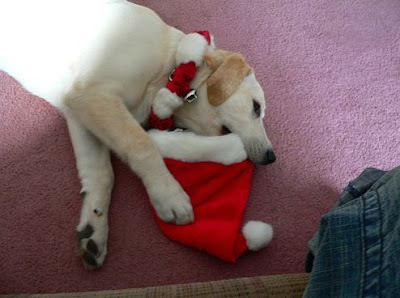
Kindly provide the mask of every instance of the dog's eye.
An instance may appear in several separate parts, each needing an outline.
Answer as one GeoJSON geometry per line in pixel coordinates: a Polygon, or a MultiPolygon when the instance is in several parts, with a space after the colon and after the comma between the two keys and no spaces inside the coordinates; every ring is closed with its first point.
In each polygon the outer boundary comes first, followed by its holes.
{"type": "Polygon", "coordinates": [[[225,135],[232,133],[231,132],[231,131],[227,126],[223,125],[222,128],[222,134],[225,135]]]}
{"type": "Polygon", "coordinates": [[[258,118],[259,116],[260,118],[261,112],[261,107],[259,103],[257,101],[253,100],[253,106],[254,112],[258,118]]]}

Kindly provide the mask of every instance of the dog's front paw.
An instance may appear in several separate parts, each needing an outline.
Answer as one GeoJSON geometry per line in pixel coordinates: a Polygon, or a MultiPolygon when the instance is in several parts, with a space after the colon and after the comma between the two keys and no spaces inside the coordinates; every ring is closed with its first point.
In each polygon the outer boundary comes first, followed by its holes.
{"type": "Polygon", "coordinates": [[[171,190],[172,187],[168,187],[168,190],[163,191],[159,188],[155,191],[149,191],[150,199],[153,206],[159,218],[165,222],[174,223],[180,225],[188,224],[193,222],[194,218],[193,209],[189,198],[185,192],[178,186],[175,190],[171,190]]]}
{"type": "Polygon", "coordinates": [[[99,268],[103,265],[104,260],[107,253],[107,244],[108,230],[107,219],[105,214],[100,214],[98,210],[93,210],[94,215],[87,213],[88,217],[82,216],[81,221],[77,229],[78,243],[78,256],[81,258],[86,269],[91,270],[99,268]]]}

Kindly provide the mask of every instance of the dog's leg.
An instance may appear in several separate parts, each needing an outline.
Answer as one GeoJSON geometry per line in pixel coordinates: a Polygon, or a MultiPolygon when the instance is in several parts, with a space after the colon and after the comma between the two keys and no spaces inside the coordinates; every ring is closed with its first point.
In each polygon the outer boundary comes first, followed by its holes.
{"type": "Polygon", "coordinates": [[[147,190],[152,204],[160,218],[167,222],[173,222],[177,224],[186,224],[194,221],[192,208],[189,198],[178,183],[169,172],[164,163],[155,145],[143,129],[132,116],[124,104],[119,92],[111,87],[105,85],[87,90],[77,92],[75,95],[71,95],[66,101],[67,106],[81,122],[103,142],[129,164],[131,168],[142,180],[147,190]]]}
{"type": "Polygon", "coordinates": [[[147,132],[158,148],[158,150],[163,157],[172,158],[188,162],[195,162],[208,161],[220,163],[227,165],[243,161],[247,158],[247,155],[240,137],[234,134],[229,134],[221,136],[203,136],[197,135],[191,132],[167,131],[161,131],[152,129],[147,132]]]}
{"type": "Polygon", "coordinates": [[[78,236],[78,245],[79,253],[88,269],[94,269],[102,265],[107,252],[108,224],[108,210],[110,201],[114,178],[109,152],[108,148],[104,145],[72,116],[66,113],[67,122],[76,158],[77,166],[82,185],[81,196],[83,201],[82,205],[80,221],[77,228],[78,236]]]}

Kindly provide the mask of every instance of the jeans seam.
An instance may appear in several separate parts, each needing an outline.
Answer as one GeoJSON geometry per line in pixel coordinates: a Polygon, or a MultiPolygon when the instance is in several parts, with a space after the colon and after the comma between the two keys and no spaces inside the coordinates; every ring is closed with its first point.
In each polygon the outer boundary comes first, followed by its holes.
{"type": "Polygon", "coordinates": [[[363,208],[362,225],[363,225],[362,230],[363,258],[362,263],[363,274],[361,297],[373,295],[381,296],[381,278],[383,250],[382,245],[382,217],[381,206],[377,191],[372,191],[362,197],[363,208]],[[378,242],[370,242],[377,238],[378,238],[378,242]],[[378,276],[373,277],[374,271],[378,276]],[[375,277],[375,283],[372,281],[375,277]]]}
{"type": "Polygon", "coordinates": [[[361,273],[362,279],[361,277],[359,292],[360,290],[360,297],[364,296],[363,295],[365,283],[367,277],[366,270],[366,258],[367,258],[366,254],[367,254],[366,250],[366,246],[365,229],[364,231],[365,225],[364,226],[365,220],[365,203],[363,199],[360,200],[361,208],[362,212],[360,214],[360,224],[361,240],[362,238],[361,245],[362,250],[361,257],[362,255],[361,266],[361,273]]]}
{"type": "Polygon", "coordinates": [[[381,202],[379,194],[377,190],[374,192],[376,192],[378,207],[380,221],[379,222],[379,229],[380,253],[380,257],[379,270],[378,283],[379,293],[379,297],[381,297],[381,283],[382,277],[383,257],[383,222],[382,224],[383,216],[381,206],[381,202]]]}

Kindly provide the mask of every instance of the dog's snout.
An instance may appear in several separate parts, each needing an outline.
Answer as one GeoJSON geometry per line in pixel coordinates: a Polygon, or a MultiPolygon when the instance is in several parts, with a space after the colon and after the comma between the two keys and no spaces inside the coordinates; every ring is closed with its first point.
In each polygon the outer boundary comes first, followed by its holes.
{"type": "Polygon", "coordinates": [[[266,154],[265,155],[264,164],[270,164],[276,161],[276,156],[273,150],[267,150],[266,154]]]}

